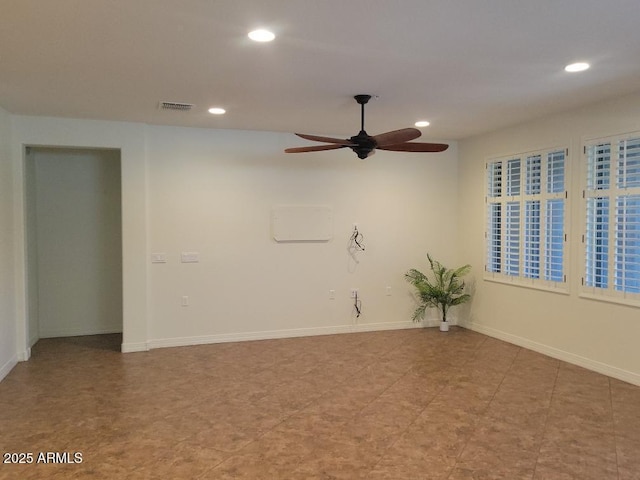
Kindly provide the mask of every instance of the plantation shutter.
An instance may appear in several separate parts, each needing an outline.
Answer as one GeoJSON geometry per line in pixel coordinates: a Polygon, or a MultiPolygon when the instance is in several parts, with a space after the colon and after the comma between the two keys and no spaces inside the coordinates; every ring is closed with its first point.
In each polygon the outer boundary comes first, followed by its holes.
{"type": "Polygon", "coordinates": [[[487,249],[486,256],[486,271],[496,273],[501,272],[502,252],[502,206],[500,202],[500,198],[502,194],[502,162],[492,162],[487,165],[487,218],[486,245],[487,249]]]}
{"type": "Polygon", "coordinates": [[[614,282],[615,290],[633,293],[640,293],[640,195],[619,196],[616,200],[616,211],[615,216],[616,220],[615,233],[615,265],[614,282]]]}
{"type": "Polygon", "coordinates": [[[523,276],[530,278],[540,278],[540,239],[541,225],[540,218],[541,212],[539,200],[525,201],[525,218],[523,262],[523,276]]]}
{"type": "Polygon", "coordinates": [[[548,282],[543,286],[555,288],[554,284],[565,281],[564,268],[565,232],[565,163],[566,151],[563,149],[532,153],[522,157],[513,157],[488,162],[486,166],[486,272],[493,274],[500,274],[511,281],[516,281],[520,278],[530,280],[525,285],[535,285],[539,282],[548,282]]]}
{"type": "Polygon", "coordinates": [[[611,296],[615,292],[636,294],[640,293],[640,138],[611,138],[611,141],[595,143],[586,147],[587,163],[587,172],[585,196],[586,229],[585,234],[585,269],[584,284],[588,287],[593,287],[611,296]]]}
{"type": "Polygon", "coordinates": [[[546,200],[545,248],[544,265],[545,263],[544,278],[549,281],[559,282],[564,280],[564,266],[563,262],[564,252],[564,200],[560,199],[546,200]]]}
{"type": "Polygon", "coordinates": [[[507,202],[505,214],[504,257],[504,273],[515,276],[519,275],[520,269],[520,202],[507,202]]]}
{"type": "Polygon", "coordinates": [[[564,232],[565,218],[565,205],[566,201],[565,190],[566,150],[559,150],[547,153],[546,172],[546,183],[544,251],[544,280],[558,282],[564,281],[564,246],[565,236],[564,232]]]}
{"type": "Polygon", "coordinates": [[[487,264],[486,268],[488,272],[493,272],[497,273],[501,272],[502,250],[501,227],[502,223],[501,218],[501,203],[490,203],[488,206],[488,212],[487,245],[487,264]]]}

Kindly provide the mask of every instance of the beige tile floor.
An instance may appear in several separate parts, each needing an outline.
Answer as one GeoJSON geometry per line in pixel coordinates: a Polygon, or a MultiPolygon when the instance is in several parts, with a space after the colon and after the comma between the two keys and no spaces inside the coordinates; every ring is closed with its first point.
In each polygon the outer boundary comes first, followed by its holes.
{"type": "Polygon", "coordinates": [[[640,388],[464,329],[456,328],[445,334],[431,328],[172,348],[124,355],[119,352],[119,335],[40,340],[34,348],[31,361],[19,364],[0,384],[0,452],[81,452],[81,464],[0,464],[0,479],[392,479],[540,479],[621,480],[640,479],[640,388]]]}

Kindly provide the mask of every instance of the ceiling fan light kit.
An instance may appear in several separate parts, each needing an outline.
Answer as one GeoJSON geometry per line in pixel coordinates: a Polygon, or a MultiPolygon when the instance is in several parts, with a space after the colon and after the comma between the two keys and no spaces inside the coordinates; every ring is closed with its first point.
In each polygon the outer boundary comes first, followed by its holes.
{"type": "Polygon", "coordinates": [[[306,140],[322,142],[326,145],[286,148],[285,153],[296,153],[311,152],[347,148],[351,148],[361,160],[373,155],[376,149],[392,151],[417,152],[442,152],[448,148],[448,144],[410,142],[421,136],[421,132],[415,128],[406,128],[388,132],[373,136],[368,135],[364,128],[364,120],[365,116],[364,107],[373,96],[365,94],[360,94],[353,97],[361,107],[361,128],[358,134],[347,139],[341,139],[329,137],[296,133],[296,135],[306,140]]]}

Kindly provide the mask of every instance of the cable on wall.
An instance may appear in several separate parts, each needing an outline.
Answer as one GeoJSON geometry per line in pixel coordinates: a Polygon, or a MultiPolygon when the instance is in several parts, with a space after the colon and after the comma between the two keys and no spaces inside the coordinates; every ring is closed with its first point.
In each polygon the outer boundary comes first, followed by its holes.
{"type": "Polygon", "coordinates": [[[358,293],[356,290],[354,300],[354,307],[357,313],[356,318],[359,318],[361,314],[362,303],[359,299],[358,297],[358,293]]]}
{"type": "Polygon", "coordinates": [[[355,248],[356,251],[365,251],[365,247],[363,243],[363,236],[358,230],[357,226],[354,226],[354,229],[352,235],[350,239],[355,248]]]}

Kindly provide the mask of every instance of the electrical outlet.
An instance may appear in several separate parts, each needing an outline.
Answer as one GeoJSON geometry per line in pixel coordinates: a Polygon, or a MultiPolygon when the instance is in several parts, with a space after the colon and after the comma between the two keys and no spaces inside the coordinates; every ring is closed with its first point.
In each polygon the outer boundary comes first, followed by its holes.
{"type": "Polygon", "coordinates": [[[189,297],[187,296],[182,296],[181,305],[182,306],[184,307],[189,306],[189,297]]]}
{"type": "Polygon", "coordinates": [[[356,289],[352,288],[351,291],[350,298],[356,299],[355,298],[357,297],[358,293],[358,289],[356,289]]]}
{"type": "Polygon", "coordinates": [[[387,286],[385,290],[385,295],[387,296],[391,296],[392,292],[391,286],[387,286]]]}
{"type": "Polygon", "coordinates": [[[335,298],[335,291],[334,289],[330,289],[329,292],[329,299],[334,300],[335,298]]]}

